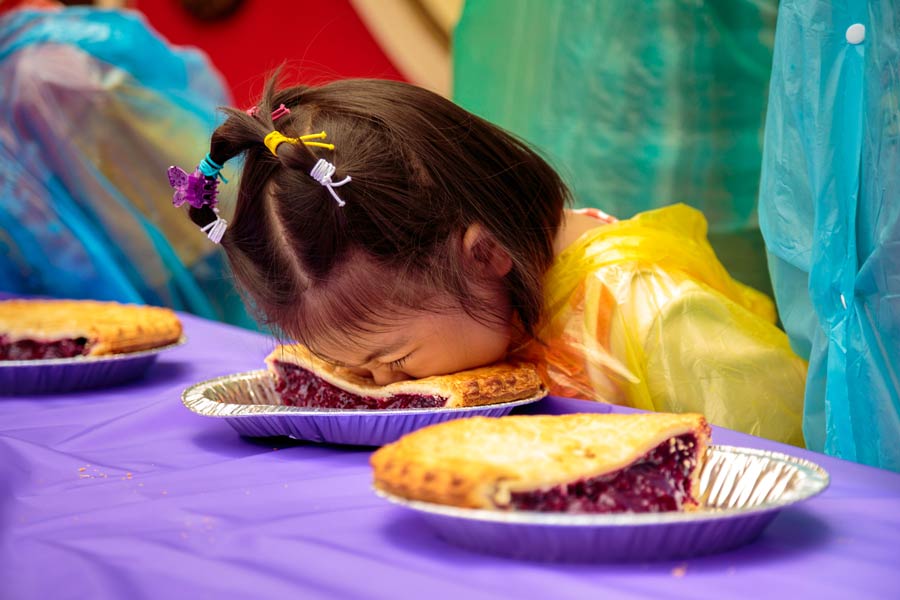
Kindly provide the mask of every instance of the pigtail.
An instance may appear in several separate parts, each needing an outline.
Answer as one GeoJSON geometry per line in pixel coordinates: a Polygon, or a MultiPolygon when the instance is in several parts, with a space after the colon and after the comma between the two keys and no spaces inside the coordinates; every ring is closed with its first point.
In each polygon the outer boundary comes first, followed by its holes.
{"type": "MultiPolygon", "coordinates": [[[[267,81],[261,104],[246,111],[240,111],[226,107],[220,108],[226,115],[226,120],[216,129],[211,137],[209,152],[193,173],[189,174],[176,167],[169,167],[169,178],[175,193],[173,200],[176,207],[186,202],[189,206],[188,215],[216,244],[222,240],[228,223],[220,216],[217,204],[217,195],[219,180],[228,181],[219,173],[226,163],[237,156],[256,148],[265,135],[274,129],[271,107],[278,80],[278,71],[275,75],[267,81]]],[[[240,210],[241,200],[240,194],[236,210],[240,210]]],[[[271,175],[271,169],[266,175],[271,175]]]]}
{"type": "Polygon", "coordinates": [[[258,119],[246,112],[227,108],[222,108],[228,117],[214,132],[211,138],[209,153],[198,168],[206,181],[201,181],[204,191],[204,202],[190,202],[188,213],[191,220],[215,241],[221,240],[227,224],[220,215],[215,197],[220,178],[224,180],[219,172],[227,162],[257,145],[260,135],[264,135],[265,127],[258,119]]]}

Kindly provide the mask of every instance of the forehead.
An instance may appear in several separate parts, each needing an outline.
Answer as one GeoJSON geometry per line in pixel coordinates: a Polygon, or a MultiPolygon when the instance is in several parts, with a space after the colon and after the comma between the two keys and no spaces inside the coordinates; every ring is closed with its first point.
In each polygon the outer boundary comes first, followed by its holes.
{"type": "Polygon", "coordinates": [[[329,362],[353,367],[366,365],[375,361],[388,362],[396,359],[411,352],[420,351],[424,348],[437,349],[441,352],[454,344],[454,340],[466,339],[465,332],[471,329],[471,317],[461,310],[449,311],[442,312],[421,311],[407,314],[407,319],[388,325],[371,328],[365,333],[356,332],[341,339],[334,337],[319,340],[311,350],[321,358],[329,362]]]}
{"type": "Polygon", "coordinates": [[[347,366],[356,366],[368,363],[376,358],[386,356],[400,351],[407,346],[416,338],[415,327],[410,327],[412,320],[406,326],[386,327],[370,327],[366,331],[336,332],[332,335],[321,336],[312,341],[310,348],[312,352],[328,362],[340,364],[347,366]]]}
{"type": "Polygon", "coordinates": [[[289,333],[315,352],[328,353],[340,348],[342,354],[349,352],[370,352],[392,343],[400,336],[411,334],[428,328],[428,321],[431,315],[450,311],[459,304],[450,294],[436,290],[420,282],[415,282],[408,277],[381,267],[366,268],[358,264],[355,268],[345,270],[324,284],[315,285],[304,292],[297,313],[297,322],[289,333]]]}

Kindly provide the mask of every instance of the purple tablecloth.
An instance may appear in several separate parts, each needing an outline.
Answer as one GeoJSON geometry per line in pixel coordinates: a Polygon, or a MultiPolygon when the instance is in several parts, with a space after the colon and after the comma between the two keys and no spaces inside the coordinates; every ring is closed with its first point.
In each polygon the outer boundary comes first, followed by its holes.
{"type": "MultiPolygon", "coordinates": [[[[215,376],[260,368],[272,340],[250,332],[184,315],[188,344],[163,354],[143,380],[117,388],[64,395],[0,398],[0,597],[13,599],[236,598],[508,598],[518,600],[534,598],[900,598],[900,475],[857,465],[723,430],[715,430],[714,442],[786,451],[814,460],[831,472],[832,486],[821,496],[782,512],[755,544],[725,554],[682,561],[639,564],[547,564],[516,561],[467,552],[439,540],[417,517],[374,496],[370,489],[369,449],[304,444],[285,439],[255,440],[240,438],[226,422],[193,414],[182,406],[179,394],[189,384],[215,376]]],[[[537,411],[554,413],[600,410],[600,404],[551,397],[535,406],[537,411]]]]}

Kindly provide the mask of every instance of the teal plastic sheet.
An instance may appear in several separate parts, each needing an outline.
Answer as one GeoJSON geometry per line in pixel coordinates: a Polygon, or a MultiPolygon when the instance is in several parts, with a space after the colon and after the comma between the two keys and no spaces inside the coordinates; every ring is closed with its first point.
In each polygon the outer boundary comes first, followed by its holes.
{"type": "Polygon", "coordinates": [[[577,207],[596,206],[620,218],[674,203],[686,203],[701,210],[709,222],[713,247],[733,276],[763,291],[770,291],[763,241],[759,233],[756,212],[765,110],[777,8],[777,0],[739,0],[700,2],[661,0],[479,0],[466,3],[454,35],[454,100],[472,111],[511,130],[542,150],[574,190],[577,207]]]}
{"type": "Polygon", "coordinates": [[[756,203],[763,124],[777,1],[691,2],[612,0],[586,2],[582,0],[481,0],[466,3],[454,36],[454,99],[467,108],[514,131],[546,152],[575,188],[579,205],[600,207],[620,217],[681,201],[701,209],[716,232],[756,227],[756,203]]]}
{"type": "MultiPolygon", "coordinates": [[[[223,255],[173,204],[165,169],[172,164],[195,165],[208,149],[209,135],[215,126],[216,106],[229,102],[224,86],[206,58],[196,51],[171,47],[150,28],[136,12],[72,8],[55,11],[15,10],[0,19],[0,290],[20,294],[103,299],[164,305],[241,325],[254,326],[228,278],[223,255]]],[[[225,205],[236,186],[223,186],[225,205]]]]}
{"type": "Polygon", "coordinates": [[[810,360],[805,402],[804,435],[810,448],[843,458],[900,471],[900,209],[900,9],[892,0],[807,1],[783,0],[779,10],[766,129],[760,196],[760,225],[765,238],[780,314],[795,350],[810,360]]]}

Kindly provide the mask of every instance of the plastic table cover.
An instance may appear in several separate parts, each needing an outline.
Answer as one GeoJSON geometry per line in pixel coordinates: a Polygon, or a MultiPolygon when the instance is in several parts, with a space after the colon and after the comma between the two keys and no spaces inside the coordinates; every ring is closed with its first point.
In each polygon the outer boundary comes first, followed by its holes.
{"type": "MultiPolygon", "coordinates": [[[[188,344],[162,354],[143,380],[119,387],[61,395],[0,398],[0,597],[13,599],[230,598],[511,598],[747,598],[768,595],[797,598],[894,598],[900,582],[900,560],[895,549],[900,529],[900,475],[720,429],[714,430],[714,442],[782,451],[810,458],[831,472],[832,485],[824,494],[782,512],[754,544],[728,553],[683,561],[633,564],[550,564],[510,560],[472,553],[444,543],[417,516],[375,497],[370,488],[369,448],[307,444],[286,439],[243,439],[225,422],[193,414],[181,404],[180,394],[189,384],[216,376],[259,368],[274,342],[260,334],[183,314],[188,344]]],[[[555,413],[604,410],[604,404],[550,397],[534,406],[534,412],[555,413]]]]}

